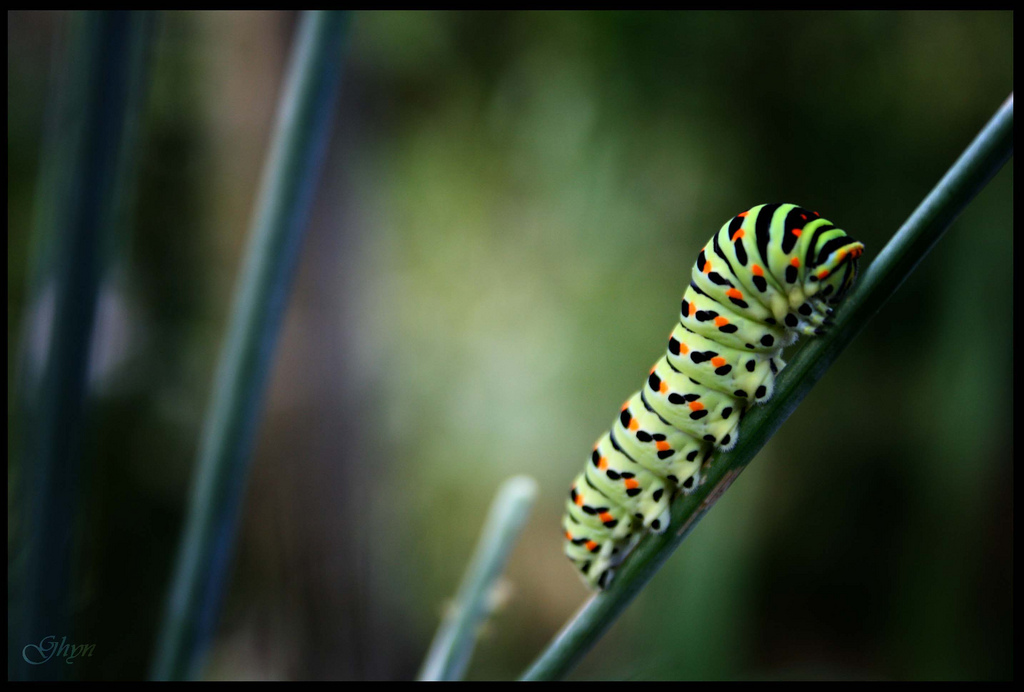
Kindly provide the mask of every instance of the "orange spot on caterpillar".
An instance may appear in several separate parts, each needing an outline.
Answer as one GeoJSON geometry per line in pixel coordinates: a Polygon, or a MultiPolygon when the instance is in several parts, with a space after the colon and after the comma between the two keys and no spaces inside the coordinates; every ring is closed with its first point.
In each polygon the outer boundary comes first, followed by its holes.
{"type": "Polygon", "coordinates": [[[722,366],[726,364],[726,360],[722,357],[716,357],[711,359],[712,365],[717,368],[722,366]]]}
{"type": "Polygon", "coordinates": [[[578,506],[583,506],[584,502],[581,494],[577,493],[575,503],[578,506]]]}
{"type": "Polygon", "coordinates": [[[797,237],[800,237],[802,233],[802,229],[800,229],[795,228],[791,230],[792,234],[797,237]]]}
{"type": "Polygon", "coordinates": [[[737,215],[738,217],[743,218],[747,217],[749,215],[749,211],[745,211],[737,215]]]}
{"type": "Polygon", "coordinates": [[[698,401],[688,403],[689,408],[693,411],[699,411],[705,408],[703,404],[698,401]]]}
{"type": "Polygon", "coordinates": [[[799,268],[800,266],[800,259],[795,257],[791,259],[790,263],[792,267],[799,268]]]}
{"type": "Polygon", "coordinates": [[[636,431],[639,427],[637,420],[635,418],[631,418],[628,428],[632,431],[636,431]]]}
{"type": "Polygon", "coordinates": [[[624,480],[624,484],[627,489],[633,489],[639,487],[639,482],[636,480],[631,478],[624,480]]]}
{"type": "Polygon", "coordinates": [[[680,352],[683,356],[684,355],[688,353],[690,349],[688,347],[685,343],[680,342],[680,352]]]}
{"type": "Polygon", "coordinates": [[[604,470],[607,469],[608,465],[607,458],[605,457],[600,457],[598,466],[600,470],[604,470]]]}
{"type": "Polygon", "coordinates": [[[565,534],[566,539],[570,541],[574,540],[570,532],[566,531],[565,534]]]}
{"type": "Polygon", "coordinates": [[[656,441],[656,447],[658,451],[664,451],[670,449],[670,445],[664,441],[656,441]]]}
{"type": "MultiPolygon", "coordinates": [[[[620,409],[620,411],[626,410],[628,408],[629,404],[629,400],[625,401],[627,402],[624,402],[620,409]]],[[[653,367],[652,370],[653,372],[653,367]]]]}
{"type": "Polygon", "coordinates": [[[659,392],[663,394],[665,394],[668,390],[667,384],[663,381],[661,381],[659,387],[659,392]]]}
{"type": "Polygon", "coordinates": [[[727,319],[720,316],[715,318],[714,322],[717,327],[721,327],[729,323],[727,319]]]}
{"type": "Polygon", "coordinates": [[[823,279],[828,276],[829,272],[828,270],[822,270],[817,275],[819,279],[823,279]]]}
{"type": "Polygon", "coordinates": [[[745,231],[741,228],[736,231],[733,235],[731,239],[732,241],[736,241],[738,239],[745,237],[745,231]]]}
{"type": "Polygon", "coordinates": [[[599,546],[597,543],[593,541],[588,541],[585,545],[588,550],[592,551],[599,546]]]}
{"type": "Polygon", "coordinates": [[[599,515],[599,519],[603,522],[608,522],[613,520],[615,518],[608,512],[604,512],[599,515]]]}
{"type": "Polygon", "coordinates": [[[752,264],[752,273],[756,276],[760,277],[764,275],[763,269],[757,264],[752,264]]]}
{"type": "Polygon", "coordinates": [[[706,261],[702,270],[703,273],[708,274],[711,270],[711,266],[710,261],[706,261]]]}
{"type": "Polygon", "coordinates": [[[693,316],[696,311],[696,308],[695,303],[691,302],[688,303],[689,307],[688,316],[693,316]]]}
{"type": "Polygon", "coordinates": [[[726,296],[737,299],[743,299],[743,293],[737,289],[731,288],[726,291],[726,296]]]}

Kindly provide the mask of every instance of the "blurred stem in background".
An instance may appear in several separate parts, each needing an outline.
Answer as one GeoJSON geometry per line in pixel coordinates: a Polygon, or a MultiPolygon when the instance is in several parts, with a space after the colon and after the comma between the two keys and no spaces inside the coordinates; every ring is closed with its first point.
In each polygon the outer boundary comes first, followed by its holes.
{"type": "Polygon", "coordinates": [[[148,12],[101,11],[72,13],[68,18],[67,47],[57,59],[52,80],[36,200],[33,241],[36,262],[30,280],[28,319],[18,365],[16,430],[21,492],[11,499],[18,507],[9,597],[9,679],[60,675],[64,667],[28,666],[22,658],[22,648],[49,636],[73,638],[71,618],[76,527],[80,516],[88,373],[99,289],[117,245],[115,238],[123,224],[136,157],[136,139],[156,14],[148,12]]]}
{"type": "Polygon", "coordinates": [[[297,29],[291,61],[279,103],[273,139],[253,217],[249,246],[243,265],[201,439],[193,490],[152,672],[154,679],[192,678],[200,674],[204,655],[214,633],[244,493],[255,432],[272,360],[273,351],[330,134],[340,78],[343,46],[349,17],[344,12],[304,12],[297,29]]]}
{"type": "Polygon", "coordinates": [[[515,476],[504,482],[494,500],[476,548],[454,601],[449,607],[435,636],[418,677],[422,681],[460,680],[469,664],[481,625],[492,610],[494,592],[508,559],[529,516],[537,491],[536,481],[527,476],[515,476]]]}
{"type": "Polygon", "coordinates": [[[563,628],[522,677],[526,680],[559,679],[568,673],[603,635],[767,441],[773,435],[838,356],[897,289],[970,202],[1013,155],[1013,98],[1012,94],[884,248],[836,315],[835,326],[825,335],[809,341],[780,374],[772,400],[763,406],[755,406],[744,420],[738,444],[732,451],[718,455],[708,477],[708,482],[691,495],[679,499],[673,506],[671,528],[662,535],[647,535],[624,564],[609,589],[592,597],[563,628]]]}

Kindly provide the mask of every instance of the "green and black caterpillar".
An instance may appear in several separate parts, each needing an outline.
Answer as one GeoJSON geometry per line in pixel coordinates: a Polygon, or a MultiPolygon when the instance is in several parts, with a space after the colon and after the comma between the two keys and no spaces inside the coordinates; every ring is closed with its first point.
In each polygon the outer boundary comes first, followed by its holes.
{"type": "Polygon", "coordinates": [[[830,317],[855,280],[862,245],[819,214],[793,204],[765,204],[740,213],[723,225],[699,254],[681,303],[680,317],[669,337],[667,353],[654,365],[643,388],[627,400],[609,431],[598,440],[584,468],[572,485],[563,522],[566,553],[590,587],[606,588],[616,566],[626,557],[644,530],[663,532],[668,526],[670,503],[678,489],[685,493],[700,484],[701,470],[716,449],[728,450],[737,443],[737,425],[750,404],[766,402],[772,395],[776,376],[785,366],[780,353],[801,335],[822,335],[832,323],[830,317]]]}

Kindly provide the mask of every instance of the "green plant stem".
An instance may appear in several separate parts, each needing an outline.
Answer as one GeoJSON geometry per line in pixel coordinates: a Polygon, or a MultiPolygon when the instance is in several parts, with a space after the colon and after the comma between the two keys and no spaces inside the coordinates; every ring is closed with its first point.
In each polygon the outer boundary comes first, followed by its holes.
{"type": "Polygon", "coordinates": [[[536,482],[527,476],[516,476],[507,480],[500,488],[491,507],[485,526],[454,602],[448,610],[434,638],[418,678],[425,681],[460,680],[470,662],[479,628],[490,612],[489,598],[528,517],[537,492],[536,482]]]}
{"type": "Polygon", "coordinates": [[[26,664],[21,655],[23,646],[37,644],[47,635],[72,637],[71,608],[80,486],[85,472],[89,359],[100,287],[124,219],[129,175],[134,166],[134,139],[141,110],[154,16],[148,12],[100,11],[69,13],[66,54],[58,61],[50,94],[33,229],[34,263],[23,347],[18,368],[16,439],[19,492],[12,495],[12,503],[19,507],[9,600],[13,608],[9,622],[9,678],[61,676],[64,672],[26,664]]]}
{"type": "Polygon", "coordinates": [[[1013,98],[1012,94],[876,258],[836,315],[835,326],[824,336],[809,340],[778,377],[773,398],[766,405],[754,407],[742,422],[738,446],[715,459],[705,484],[692,494],[679,499],[673,504],[671,526],[663,535],[647,535],[621,567],[609,589],[590,598],[523,675],[522,680],[549,680],[564,677],[603,635],[765,443],[775,433],[836,358],[896,290],[967,205],[1013,155],[1013,98]]]}
{"type": "Polygon", "coordinates": [[[237,527],[258,417],[270,368],[272,354],[328,141],[340,76],[343,44],[348,18],[344,12],[319,11],[303,13],[298,26],[291,61],[279,103],[273,140],[253,218],[249,246],[245,257],[201,439],[192,496],[152,672],[156,679],[196,677],[214,630],[237,527]]]}

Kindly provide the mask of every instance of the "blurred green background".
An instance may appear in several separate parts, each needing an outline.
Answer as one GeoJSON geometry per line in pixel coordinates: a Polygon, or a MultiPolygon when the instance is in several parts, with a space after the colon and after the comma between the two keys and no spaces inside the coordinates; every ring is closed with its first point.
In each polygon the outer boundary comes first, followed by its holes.
{"type": "MultiPolygon", "coordinates": [[[[594,441],[661,352],[696,251],[725,220],[756,203],[783,201],[809,205],[865,243],[870,261],[1012,90],[1013,13],[373,13],[355,14],[333,142],[282,334],[255,455],[232,578],[206,675],[219,679],[405,679],[415,674],[445,605],[457,586],[496,487],[512,473],[529,473],[542,484],[534,515],[510,561],[504,604],[484,632],[468,677],[485,680],[518,676],[587,594],[562,552],[559,522],[564,494],[594,441]]],[[[985,189],[573,676],[582,679],[801,678],[1013,678],[1012,161],[985,189]]],[[[294,13],[184,13],[161,16],[141,133],[135,206],[102,291],[90,371],[91,410],[76,556],[73,641],[96,643],[96,654],[73,667],[81,679],[139,678],[146,675],[179,534],[198,437],[295,22],[294,13]]],[[[59,13],[8,13],[8,404],[21,347],[32,361],[31,232],[48,82],[64,16],[59,13]]],[[[9,446],[9,520],[17,519],[20,458],[9,446]]]]}

